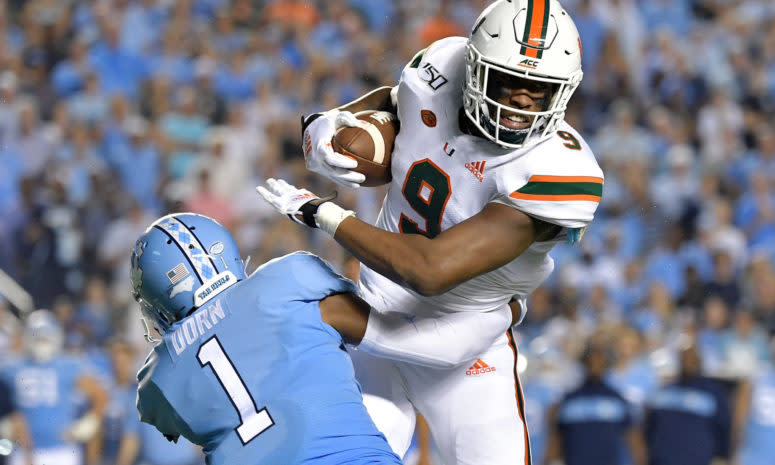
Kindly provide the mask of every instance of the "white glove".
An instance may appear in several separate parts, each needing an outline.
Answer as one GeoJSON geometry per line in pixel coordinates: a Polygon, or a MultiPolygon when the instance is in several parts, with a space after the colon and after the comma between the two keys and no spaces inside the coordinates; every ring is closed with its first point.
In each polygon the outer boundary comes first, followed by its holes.
{"type": "Polygon", "coordinates": [[[354,216],[354,211],[345,210],[331,201],[336,197],[336,193],[326,197],[321,198],[306,189],[299,189],[283,180],[278,180],[271,178],[267,180],[268,189],[262,186],[257,186],[256,191],[279,212],[286,215],[295,222],[315,228],[319,228],[333,236],[340,223],[349,216],[354,216]]]}
{"type": "Polygon", "coordinates": [[[10,440],[6,439],[0,439],[0,456],[6,456],[10,455],[13,450],[14,449],[13,444],[10,440]]]}
{"type": "Polygon", "coordinates": [[[65,439],[71,441],[83,443],[88,442],[98,432],[100,425],[100,418],[94,413],[88,413],[71,424],[67,429],[65,433],[65,439]]]}
{"type": "Polygon", "coordinates": [[[321,175],[345,187],[356,188],[366,179],[364,175],[351,170],[357,166],[356,161],[334,151],[331,144],[332,139],[339,128],[344,127],[353,127],[359,125],[359,121],[350,111],[340,111],[335,109],[322,113],[314,114],[302,119],[303,135],[303,151],[308,169],[321,175]]]}

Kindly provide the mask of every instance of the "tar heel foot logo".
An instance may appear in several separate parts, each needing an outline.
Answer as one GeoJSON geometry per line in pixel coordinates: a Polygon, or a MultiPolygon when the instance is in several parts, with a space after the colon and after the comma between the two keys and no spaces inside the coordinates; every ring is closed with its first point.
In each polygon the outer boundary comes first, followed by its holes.
{"type": "Polygon", "coordinates": [[[419,73],[419,77],[429,85],[433,90],[437,90],[447,83],[448,79],[443,75],[430,63],[426,63],[422,68],[419,73]]]}
{"type": "Polygon", "coordinates": [[[194,303],[196,307],[199,307],[224,291],[238,281],[231,271],[225,271],[218,274],[212,279],[207,281],[195,291],[195,298],[194,303]]]}
{"type": "Polygon", "coordinates": [[[194,286],[194,275],[190,275],[185,279],[184,279],[173,286],[171,288],[169,291],[169,298],[171,299],[178,295],[184,292],[189,292],[193,290],[194,286]]]}

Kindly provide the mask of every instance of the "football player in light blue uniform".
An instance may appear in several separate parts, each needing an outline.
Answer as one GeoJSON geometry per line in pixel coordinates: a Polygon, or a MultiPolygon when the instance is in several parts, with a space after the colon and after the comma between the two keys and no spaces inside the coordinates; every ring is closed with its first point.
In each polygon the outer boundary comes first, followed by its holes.
{"type": "Polygon", "coordinates": [[[139,373],[137,406],[142,421],[153,425],[171,441],[181,436],[202,447],[209,465],[309,464],[332,465],[401,464],[367,414],[344,342],[353,339],[347,325],[328,315],[340,312],[368,312],[368,306],[353,296],[354,284],[333,271],[322,259],[307,253],[295,253],[267,262],[247,278],[235,242],[227,230],[210,218],[193,214],[173,214],[155,221],[137,241],[130,261],[133,292],[146,321],[162,336],[139,373]]]}
{"type": "Polygon", "coordinates": [[[95,439],[99,428],[101,416],[107,403],[107,396],[86,362],[79,358],[61,354],[63,339],[63,331],[53,314],[46,310],[36,310],[26,318],[24,332],[25,356],[3,366],[0,375],[11,388],[13,400],[26,423],[32,447],[32,460],[27,459],[21,450],[12,457],[11,464],[23,463],[69,465],[81,465],[85,462],[81,444],[95,439]],[[83,414],[84,401],[88,403],[89,409],[83,414]]]}
{"type": "Polygon", "coordinates": [[[772,464],[775,457],[775,368],[769,366],[757,374],[748,382],[744,383],[738,394],[737,407],[742,418],[746,418],[743,430],[738,433],[742,438],[738,460],[739,465],[767,465],[772,464]]]}

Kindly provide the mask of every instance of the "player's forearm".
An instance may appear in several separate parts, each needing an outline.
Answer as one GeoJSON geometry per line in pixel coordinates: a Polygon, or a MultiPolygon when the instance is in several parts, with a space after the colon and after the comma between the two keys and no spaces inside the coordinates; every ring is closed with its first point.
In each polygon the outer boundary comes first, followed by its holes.
{"type": "Polygon", "coordinates": [[[84,391],[90,402],[91,408],[89,413],[101,418],[108,403],[108,396],[106,392],[96,380],[89,378],[85,378],[87,379],[81,380],[80,387],[84,391]]]}
{"type": "Polygon", "coordinates": [[[32,440],[26,421],[21,413],[17,412],[11,415],[12,438],[17,442],[22,449],[28,453],[31,453],[33,444],[32,445],[32,440]]]}
{"type": "Polygon", "coordinates": [[[500,267],[513,260],[528,248],[536,236],[533,220],[523,213],[504,205],[491,203],[475,216],[444,231],[432,239],[419,234],[400,234],[385,231],[349,216],[337,224],[336,228],[320,228],[334,233],[334,238],[357,258],[375,271],[401,285],[406,285],[422,295],[430,296],[442,293],[467,280],[500,267]]]}
{"type": "Polygon", "coordinates": [[[633,430],[628,433],[628,440],[630,447],[634,465],[647,465],[647,449],[642,434],[635,430],[633,430]]]}
{"type": "Polygon", "coordinates": [[[731,441],[731,446],[733,451],[738,450],[744,436],[745,428],[750,408],[751,386],[750,382],[745,381],[740,384],[737,390],[733,413],[733,417],[731,441]]]}
{"type": "Polygon", "coordinates": [[[92,439],[87,442],[86,447],[86,465],[97,465],[99,462],[102,455],[102,447],[101,435],[95,435],[92,439]]]}
{"type": "Polygon", "coordinates": [[[116,465],[133,465],[136,461],[140,446],[139,440],[136,435],[125,435],[122,439],[117,457],[116,465]]]}
{"type": "Polygon", "coordinates": [[[401,285],[405,285],[422,295],[433,295],[440,294],[456,284],[447,278],[443,262],[434,259],[437,249],[431,246],[431,240],[421,235],[392,233],[370,225],[353,217],[344,220],[338,227],[334,236],[335,240],[360,261],[376,272],[401,285]]]}
{"type": "Polygon", "coordinates": [[[396,109],[392,101],[391,95],[392,87],[387,86],[383,86],[372,91],[362,96],[354,101],[337,108],[340,110],[355,113],[366,110],[377,110],[395,113],[396,109]]]}

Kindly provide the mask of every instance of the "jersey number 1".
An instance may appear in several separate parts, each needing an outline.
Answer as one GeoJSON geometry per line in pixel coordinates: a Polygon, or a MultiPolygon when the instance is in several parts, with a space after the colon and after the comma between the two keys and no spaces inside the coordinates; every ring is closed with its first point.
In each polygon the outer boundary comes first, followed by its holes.
{"type": "Polygon", "coordinates": [[[209,364],[218,380],[241,418],[241,423],[235,430],[244,445],[275,424],[266,408],[258,409],[245,384],[221,345],[217,337],[213,336],[200,347],[197,356],[202,368],[209,364]]]}

